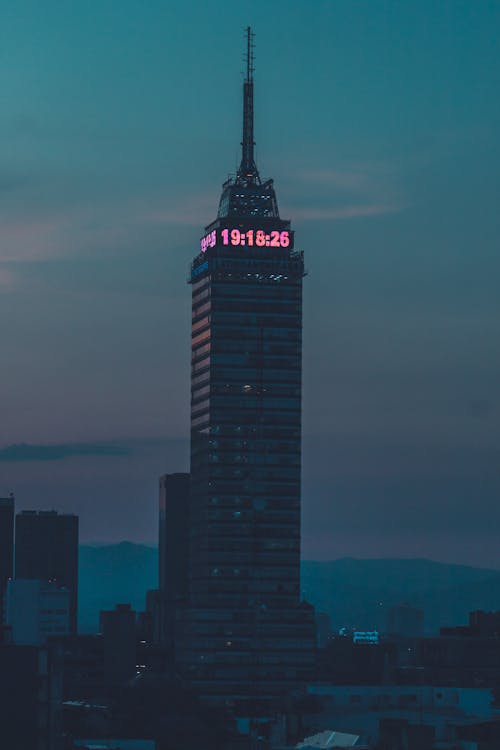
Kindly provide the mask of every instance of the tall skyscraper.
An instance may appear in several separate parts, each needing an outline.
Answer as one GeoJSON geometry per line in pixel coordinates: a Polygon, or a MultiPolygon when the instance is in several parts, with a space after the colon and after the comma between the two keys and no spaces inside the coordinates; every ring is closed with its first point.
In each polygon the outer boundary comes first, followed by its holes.
{"type": "Polygon", "coordinates": [[[70,632],[75,633],[77,628],[78,572],[78,517],[70,514],[59,514],[55,511],[24,511],[16,515],[15,540],[15,578],[34,579],[45,581],[53,581],[70,591],[70,632]]]}
{"type": "Polygon", "coordinates": [[[235,176],[224,183],[216,219],[206,228],[191,269],[192,301],[192,358],[189,612],[181,628],[186,635],[178,648],[178,660],[187,670],[201,695],[214,704],[225,705],[240,713],[261,713],[294,690],[309,676],[314,652],[313,610],[300,601],[301,385],[301,366],[303,253],[296,248],[289,220],[281,219],[272,179],[262,181],[254,159],[252,36],[247,30],[247,69],[243,87],[243,130],[241,163],[235,176]]]}
{"type": "Polygon", "coordinates": [[[14,527],[14,498],[12,494],[8,497],[4,498],[0,498],[0,643],[2,639],[1,635],[4,615],[5,590],[8,579],[12,577],[13,573],[14,527]]]}

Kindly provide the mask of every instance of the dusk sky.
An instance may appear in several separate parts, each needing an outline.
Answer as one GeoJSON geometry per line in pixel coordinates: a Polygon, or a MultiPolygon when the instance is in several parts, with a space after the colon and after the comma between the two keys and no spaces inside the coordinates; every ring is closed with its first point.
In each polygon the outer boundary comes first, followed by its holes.
{"type": "Polygon", "coordinates": [[[81,541],[157,541],[157,477],[164,472],[189,470],[190,293],[186,275],[205,226],[215,218],[222,183],[239,162],[244,29],[250,23],[256,34],[256,156],[261,175],[274,178],[282,217],[292,219],[297,247],[305,251],[308,274],[304,284],[303,505],[303,556],[307,558],[410,556],[500,568],[500,3],[483,0],[384,0],[253,0],[249,2],[62,0],[0,0],[0,496],[14,491],[18,508],[51,508],[80,514],[81,541]]]}

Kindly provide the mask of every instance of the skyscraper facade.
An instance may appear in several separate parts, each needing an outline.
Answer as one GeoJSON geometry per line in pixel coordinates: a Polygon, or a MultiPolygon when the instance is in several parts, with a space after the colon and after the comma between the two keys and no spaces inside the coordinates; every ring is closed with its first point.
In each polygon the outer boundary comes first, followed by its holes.
{"type": "Polygon", "coordinates": [[[253,72],[251,35],[248,29],[247,72],[243,88],[243,122],[242,159],[236,175],[224,183],[216,219],[207,226],[191,268],[192,302],[192,355],[189,615],[183,629],[186,634],[178,654],[200,691],[210,701],[246,711],[262,711],[275,700],[287,695],[310,674],[314,647],[314,630],[311,608],[300,600],[301,372],[303,253],[295,247],[290,221],[281,218],[272,179],[262,181],[254,159],[253,114],[253,72]]]}
{"type": "Polygon", "coordinates": [[[35,579],[43,581],[52,581],[70,591],[70,633],[77,633],[78,570],[78,517],[71,514],[59,514],[55,511],[23,511],[16,515],[15,538],[15,577],[23,579],[35,579]]]}

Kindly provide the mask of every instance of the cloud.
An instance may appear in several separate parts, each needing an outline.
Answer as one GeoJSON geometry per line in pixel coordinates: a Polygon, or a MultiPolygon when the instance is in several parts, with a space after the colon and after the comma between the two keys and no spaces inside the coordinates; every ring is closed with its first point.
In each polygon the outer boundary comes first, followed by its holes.
{"type": "Polygon", "coordinates": [[[340,169],[321,169],[305,170],[300,173],[300,178],[305,181],[325,185],[334,186],[344,190],[363,189],[373,184],[373,175],[369,172],[367,168],[359,167],[352,167],[344,170],[340,169]]]}
{"type": "Polygon", "coordinates": [[[145,212],[142,217],[146,224],[167,224],[202,227],[204,215],[207,224],[212,220],[216,213],[218,207],[217,202],[217,190],[210,189],[203,192],[179,196],[175,200],[165,197],[160,201],[156,200],[158,207],[145,212]]]}
{"type": "Polygon", "coordinates": [[[198,227],[200,232],[204,216],[207,224],[217,211],[217,196],[210,192],[192,194],[188,190],[169,194],[157,189],[117,196],[111,193],[91,196],[83,186],[73,186],[66,196],[60,185],[55,191],[53,185],[46,189],[43,202],[38,190],[33,196],[30,187],[25,191],[20,190],[9,203],[0,208],[0,285],[13,282],[12,266],[63,259],[101,257],[105,254],[118,255],[131,248],[143,250],[160,232],[164,238],[167,228],[198,227]]]}
{"type": "Polygon", "coordinates": [[[14,274],[10,269],[0,266],[0,290],[4,291],[9,289],[13,287],[14,281],[14,274]]]}
{"type": "Polygon", "coordinates": [[[399,212],[402,208],[402,205],[392,204],[361,204],[357,205],[347,205],[335,207],[316,208],[312,207],[294,211],[294,218],[298,220],[313,220],[318,221],[348,219],[375,216],[399,212]]]}
{"type": "Polygon", "coordinates": [[[98,444],[94,443],[72,444],[60,444],[42,445],[21,443],[9,445],[0,450],[0,462],[22,462],[45,461],[60,461],[68,458],[77,457],[100,456],[108,457],[113,456],[122,456],[130,454],[130,450],[122,445],[116,444],[98,444]]]}
{"type": "Polygon", "coordinates": [[[24,220],[20,220],[2,223],[0,234],[2,249],[0,257],[0,262],[11,262],[30,261],[40,257],[49,258],[59,255],[63,243],[61,236],[70,223],[70,217],[54,217],[50,216],[42,217],[27,216],[24,220]]]}
{"type": "Polygon", "coordinates": [[[288,178],[288,184],[292,187],[289,197],[290,211],[294,219],[303,220],[326,221],[345,220],[397,213],[406,207],[407,202],[403,195],[393,168],[390,164],[376,163],[350,165],[344,168],[322,167],[300,169],[288,178]]]}

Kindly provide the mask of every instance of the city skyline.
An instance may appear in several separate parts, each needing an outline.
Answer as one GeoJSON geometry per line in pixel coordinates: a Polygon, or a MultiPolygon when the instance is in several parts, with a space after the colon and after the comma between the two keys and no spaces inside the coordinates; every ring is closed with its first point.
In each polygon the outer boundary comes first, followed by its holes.
{"type": "Polygon", "coordinates": [[[7,53],[14,64],[3,72],[2,228],[0,232],[0,324],[4,345],[2,423],[0,434],[0,494],[16,493],[18,509],[41,507],[79,513],[83,539],[154,541],[158,475],[188,469],[189,381],[189,292],[185,282],[189,261],[214,211],[222,164],[237,164],[240,76],[227,61],[239,58],[243,29],[250,20],[257,34],[257,150],[262,172],[275,178],[282,213],[293,220],[298,246],[307,251],[309,275],[304,304],[304,557],[419,556],[499,567],[497,543],[499,477],[497,444],[499,352],[496,236],[498,232],[498,68],[493,30],[500,17],[500,6],[411,3],[404,9],[363,6],[362,15],[348,3],[286,6],[276,2],[266,23],[263,2],[227,11],[226,4],[199,11],[195,21],[188,23],[188,12],[153,5],[138,18],[130,5],[122,18],[108,5],[45,18],[29,3],[9,16],[7,53]],[[221,46],[205,32],[217,28],[221,46]]]}

